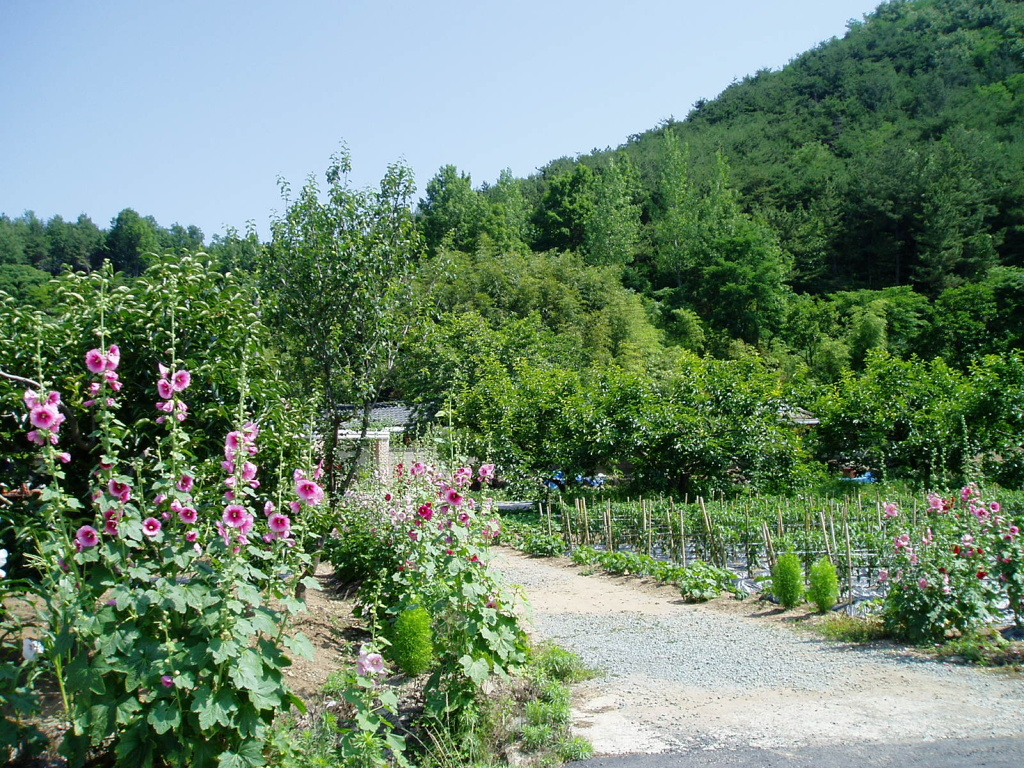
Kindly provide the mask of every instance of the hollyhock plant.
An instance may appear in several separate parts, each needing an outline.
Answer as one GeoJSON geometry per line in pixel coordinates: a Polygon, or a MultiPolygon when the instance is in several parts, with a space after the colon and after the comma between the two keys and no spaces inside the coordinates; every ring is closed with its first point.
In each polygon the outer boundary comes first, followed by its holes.
{"type": "Polygon", "coordinates": [[[991,518],[991,506],[983,502],[979,488],[973,484],[963,487],[959,493],[948,497],[929,493],[925,516],[913,534],[905,530],[894,537],[886,569],[889,575],[883,615],[886,626],[894,636],[913,642],[937,642],[965,633],[994,615],[998,601],[998,590],[989,578],[989,556],[979,542],[990,537],[994,522],[991,518]]]}

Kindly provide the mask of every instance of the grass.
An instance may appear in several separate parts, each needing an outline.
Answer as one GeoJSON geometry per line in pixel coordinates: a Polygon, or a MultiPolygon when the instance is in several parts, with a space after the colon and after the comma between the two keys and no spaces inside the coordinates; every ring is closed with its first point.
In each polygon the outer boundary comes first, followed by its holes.
{"type": "Polygon", "coordinates": [[[827,639],[838,642],[855,643],[869,643],[888,638],[880,616],[853,617],[843,613],[831,614],[817,626],[818,631],[827,639]]]}

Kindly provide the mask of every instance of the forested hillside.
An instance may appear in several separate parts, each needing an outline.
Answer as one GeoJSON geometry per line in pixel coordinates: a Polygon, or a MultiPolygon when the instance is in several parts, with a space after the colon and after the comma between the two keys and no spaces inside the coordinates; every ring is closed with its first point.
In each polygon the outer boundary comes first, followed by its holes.
{"type": "MultiPolygon", "coordinates": [[[[553,161],[527,179],[505,173],[493,183],[479,183],[448,165],[426,183],[415,209],[416,238],[402,240],[416,269],[417,325],[372,394],[418,402],[431,415],[445,402],[450,426],[466,429],[471,447],[531,472],[555,464],[589,470],[625,461],[640,474],[685,488],[695,477],[711,487],[794,472],[810,454],[818,461],[851,459],[925,479],[981,462],[1008,483],[1024,477],[1020,435],[1024,420],[1020,350],[1024,342],[1024,4],[1005,0],[895,0],[777,71],[763,70],[694,105],[684,120],[670,120],[613,148],[553,161]],[[806,445],[777,428],[778,412],[798,405],[829,416],[806,445]]],[[[105,258],[129,278],[145,272],[148,251],[202,248],[204,236],[194,227],[162,227],[128,208],[104,232],[91,222],[0,217],[0,289],[46,305],[45,277],[66,268],[94,271],[105,258]]],[[[258,270],[261,250],[281,258],[297,242],[263,244],[231,235],[211,243],[215,269],[258,270]]],[[[666,112],[679,107],[665,94],[666,112]]]]}

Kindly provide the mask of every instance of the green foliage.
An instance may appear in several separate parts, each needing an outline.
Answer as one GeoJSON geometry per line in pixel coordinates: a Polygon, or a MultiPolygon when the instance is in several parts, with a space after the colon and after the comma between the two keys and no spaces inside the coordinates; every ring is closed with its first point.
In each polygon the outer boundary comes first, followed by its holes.
{"type": "Polygon", "coordinates": [[[593,746],[586,738],[579,736],[570,736],[558,742],[556,749],[559,760],[566,762],[570,762],[590,759],[594,754],[594,750],[593,746]]]}
{"type": "Polygon", "coordinates": [[[407,675],[416,676],[428,670],[434,661],[434,649],[432,640],[431,617],[427,610],[419,605],[404,610],[396,617],[389,633],[390,647],[388,654],[407,675]]]}
{"type": "Polygon", "coordinates": [[[558,682],[565,683],[580,682],[594,677],[595,673],[587,667],[578,655],[558,646],[548,644],[536,649],[532,657],[532,664],[537,667],[542,675],[558,682]]]}
{"type": "Polygon", "coordinates": [[[772,594],[784,608],[791,609],[803,603],[805,590],[803,569],[798,555],[793,552],[787,552],[779,556],[771,572],[771,588],[772,594]]]}
{"type": "Polygon", "coordinates": [[[831,610],[837,602],[839,597],[839,589],[836,568],[826,556],[811,566],[809,577],[810,584],[807,593],[807,599],[814,604],[819,613],[825,613],[831,610]]]}
{"type": "Polygon", "coordinates": [[[363,432],[368,428],[371,409],[390,383],[397,355],[407,341],[415,315],[412,288],[414,270],[422,248],[409,206],[414,187],[410,169],[398,163],[389,167],[377,190],[353,190],[348,180],[352,162],[344,150],[333,157],[326,173],[325,200],[321,201],[321,188],[311,177],[293,201],[287,181],[280,182],[287,209],[273,224],[273,243],[260,254],[259,272],[262,284],[268,289],[269,311],[294,352],[287,359],[290,370],[321,401],[320,433],[328,435],[324,447],[328,489],[338,498],[355,477],[356,460],[351,461],[345,474],[339,472],[338,432],[344,422],[354,417],[363,432]]]}
{"type": "Polygon", "coordinates": [[[820,633],[828,639],[839,642],[858,643],[869,643],[889,637],[880,616],[853,617],[843,613],[836,613],[828,616],[826,620],[819,626],[820,633]]]}
{"type": "Polygon", "coordinates": [[[681,566],[646,555],[632,552],[606,552],[583,546],[576,548],[572,554],[573,562],[582,565],[596,565],[615,575],[648,576],[662,582],[678,585],[684,599],[689,602],[703,602],[718,597],[724,592],[738,594],[733,583],[735,576],[732,572],[701,561],[692,562],[687,566],[681,566]]]}
{"type": "Polygon", "coordinates": [[[291,520],[278,512],[259,525],[254,514],[257,465],[247,460],[257,454],[258,425],[245,421],[246,383],[241,381],[236,430],[227,435],[221,455],[226,459],[219,482],[209,491],[196,485],[183,404],[192,378],[177,356],[173,322],[158,392],[168,417],[151,455],[125,457],[133,435],[117,415],[122,360],[117,345],[106,346],[105,327],[98,329],[99,345],[85,356],[93,381],[89,383],[99,462],[92,467],[87,505],[64,490],[68,453],[59,449],[60,428],[72,419],[57,420],[58,407],[74,413],[58,392],[43,386],[24,395],[34,429],[28,439],[41,444],[39,525],[28,525],[20,541],[28,548],[39,578],[16,596],[38,603],[41,637],[35,655],[55,676],[68,725],[60,750],[71,764],[81,764],[90,750],[116,757],[120,764],[151,765],[157,755],[169,766],[259,765],[273,718],[298,702],[283,680],[290,653],[312,653],[303,635],[283,636],[289,619],[302,605],[288,595],[306,558],[292,537],[291,520]],[[223,506],[224,481],[234,490],[232,504],[223,506]]]}

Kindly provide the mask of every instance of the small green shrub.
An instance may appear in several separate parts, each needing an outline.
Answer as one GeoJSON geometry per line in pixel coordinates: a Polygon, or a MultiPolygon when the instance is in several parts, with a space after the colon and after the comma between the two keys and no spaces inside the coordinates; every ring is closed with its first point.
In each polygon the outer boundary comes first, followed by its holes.
{"type": "Polygon", "coordinates": [[[772,571],[772,595],[787,609],[791,609],[803,602],[804,594],[804,578],[800,558],[793,552],[787,552],[779,557],[772,571]]]}
{"type": "Polygon", "coordinates": [[[578,655],[562,648],[552,645],[542,647],[536,651],[535,663],[542,673],[553,680],[561,682],[578,682],[592,678],[596,675],[595,671],[588,668],[578,655]]]}
{"type": "Polygon", "coordinates": [[[416,676],[428,670],[432,665],[435,659],[431,624],[432,622],[429,612],[421,606],[416,606],[400,612],[391,628],[390,637],[391,646],[389,656],[406,675],[416,676]]]}
{"type": "Polygon", "coordinates": [[[550,724],[540,724],[534,725],[528,724],[523,726],[522,731],[522,745],[525,752],[537,752],[550,743],[554,737],[554,730],[550,724]]]}
{"type": "Polygon", "coordinates": [[[568,724],[570,717],[570,708],[568,696],[554,701],[548,701],[537,699],[527,702],[524,711],[524,718],[529,725],[550,725],[555,726],[568,724]]]}
{"type": "Polygon", "coordinates": [[[807,594],[810,602],[814,603],[819,613],[825,613],[832,609],[838,601],[839,595],[838,578],[835,566],[827,557],[823,557],[810,568],[810,587],[807,594]]]}
{"type": "Polygon", "coordinates": [[[563,762],[570,762],[588,759],[592,757],[594,752],[593,746],[586,738],[577,736],[569,736],[559,742],[556,748],[558,758],[563,762]]]}

